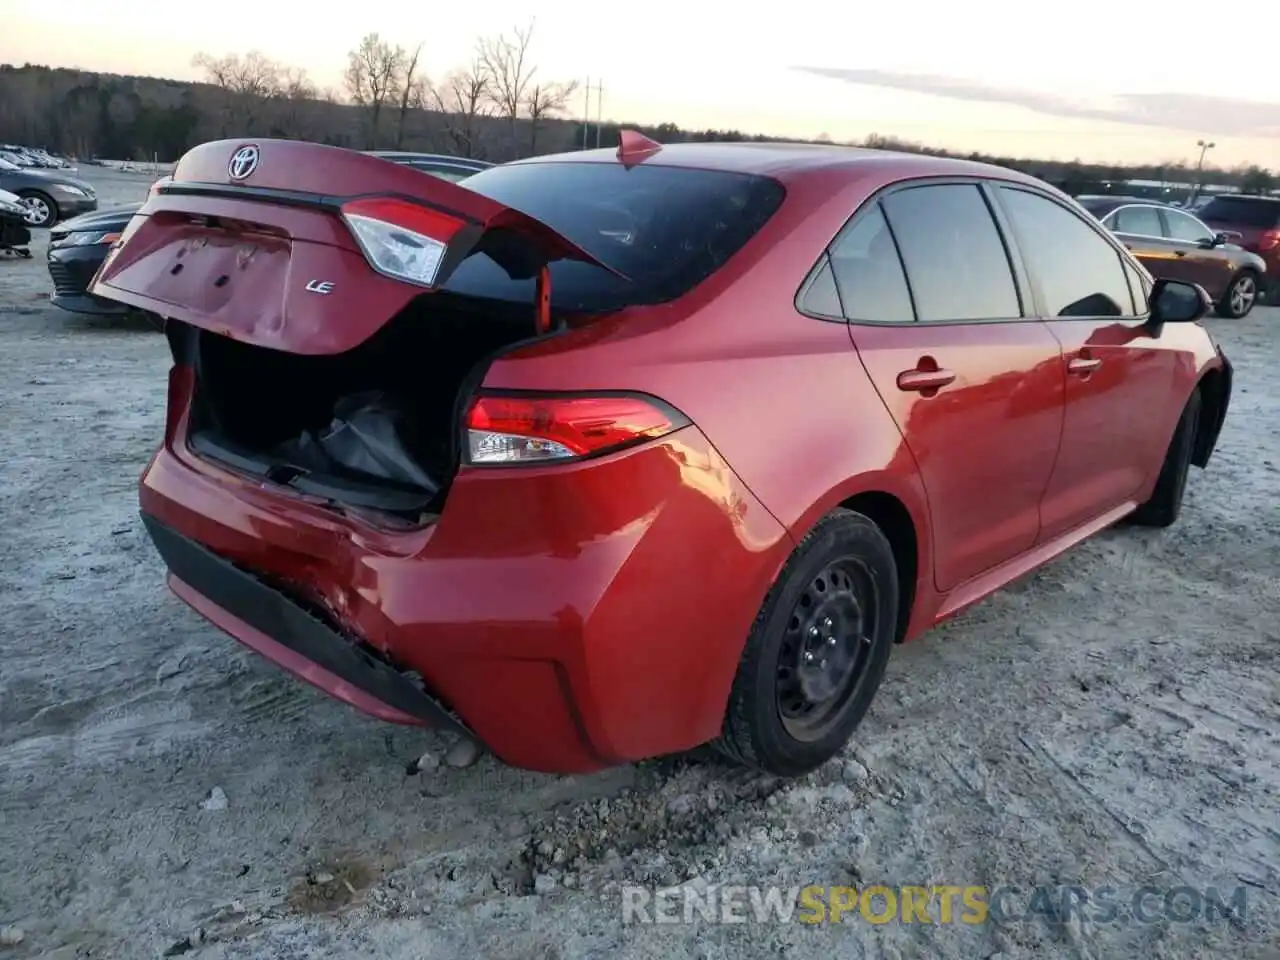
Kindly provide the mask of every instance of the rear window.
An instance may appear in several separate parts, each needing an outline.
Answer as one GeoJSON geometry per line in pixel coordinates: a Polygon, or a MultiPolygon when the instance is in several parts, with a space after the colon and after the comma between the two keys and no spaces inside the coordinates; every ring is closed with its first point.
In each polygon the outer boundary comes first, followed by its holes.
{"type": "Polygon", "coordinates": [[[1217,197],[1196,212],[1202,219],[1224,221],[1243,226],[1269,229],[1280,225],[1280,201],[1276,201],[1258,198],[1236,197],[1217,197]]]}
{"type": "MultiPolygon", "coordinates": [[[[496,166],[468,178],[461,185],[542,221],[625,276],[626,280],[593,266],[564,260],[551,266],[552,307],[560,312],[603,312],[631,305],[662,303],[679,297],[713,274],[756,233],[780,206],[785,190],[772,178],[731,172],[642,165],[628,169],[621,164],[558,162],[496,166]]],[[[534,281],[515,281],[482,253],[466,260],[447,281],[446,289],[460,294],[512,301],[533,301],[534,281]]]]}

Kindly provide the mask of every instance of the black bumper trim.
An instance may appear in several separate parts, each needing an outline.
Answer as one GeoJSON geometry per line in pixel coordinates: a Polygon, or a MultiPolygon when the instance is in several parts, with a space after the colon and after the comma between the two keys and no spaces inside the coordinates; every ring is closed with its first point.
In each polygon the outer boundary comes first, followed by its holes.
{"type": "Polygon", "coordinates": [[[177,578],[223,610],[381,702],[431,726],[473,737],[469,730],[411,678],[359,646],[281,592],[143,512],[142,522],[169,570],[177,578]]]}

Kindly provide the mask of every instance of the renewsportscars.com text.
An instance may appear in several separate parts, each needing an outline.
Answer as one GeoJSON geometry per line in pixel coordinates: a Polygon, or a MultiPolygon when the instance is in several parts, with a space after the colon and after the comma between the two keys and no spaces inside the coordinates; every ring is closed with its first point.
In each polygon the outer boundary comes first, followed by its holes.
{"type": "Polygon", "coordinates": [[[703,886],[689,885],[659,889],[625,884],[620,890],[624,923],[799,923],[818,925],[850,922],[955,925],[1012,924],[1036,920],[1058,925],[1076,916],[1095,924],[1126,923],[1211,923],[1246,919],[1247,888],[1135,887],[1040,886],[1036,887],[958,885],[890,886],[703,886]]]}

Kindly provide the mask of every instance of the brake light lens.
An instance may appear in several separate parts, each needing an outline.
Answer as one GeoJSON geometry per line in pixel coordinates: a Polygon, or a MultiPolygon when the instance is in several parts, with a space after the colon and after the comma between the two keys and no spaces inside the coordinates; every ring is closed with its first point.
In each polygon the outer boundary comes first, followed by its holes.
{"type": "Polygon", "coordinates": [[[491,465],[552,462],[579,459],[613,451],[670,434],[690,423],[683,415],[654,398],[635,394],[587,395],[482,395],[471,405],[466,418],[469,464],[491,465]]]}
{"type": "Polygon", "coordinates": [[[1280,245],[1280,229],[1271,229],[1262,234],[1259,241],[1259,249],[1263,251],[1272,249],[1280,245]]]}
{"type": "Polygon", "coordinates": [[[375,270],[392,277],[426,287],[433,286],[450,239],[465,225],[463,221],[442,212],[400,199],[383,197],[355,200],[342,205],[342,216],[361,248],[367,260],[375,270]]]}

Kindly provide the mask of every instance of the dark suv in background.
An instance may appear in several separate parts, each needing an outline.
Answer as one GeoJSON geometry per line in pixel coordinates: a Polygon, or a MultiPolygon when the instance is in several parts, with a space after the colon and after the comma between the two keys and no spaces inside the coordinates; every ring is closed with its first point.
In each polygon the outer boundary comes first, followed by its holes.
{"type": "Polygon", "coordinates": [[[1275,305],[1280,297],[1280,198],[1238,195],[1223,195],[1215,198],[1198,211],[1199,219],[1218,232],[1232,231],[1240,235],[1239,245],[1259,255],[1266,263],[1265,281],[1267,285],[1266,302],[1275,305]]]}

